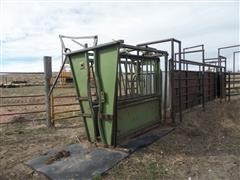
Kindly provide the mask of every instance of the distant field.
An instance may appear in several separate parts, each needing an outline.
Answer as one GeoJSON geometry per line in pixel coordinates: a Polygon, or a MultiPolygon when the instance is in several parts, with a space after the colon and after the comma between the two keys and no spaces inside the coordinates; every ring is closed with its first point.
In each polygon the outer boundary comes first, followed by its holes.
{"type": "Polygon", "coordinates": [[[43,72],[42,74],[25,74],[19,73],[21,74],[8,74],[0,75],[0,84],[5,83],[10,83],[12,81],[26,81],[30,83],[38,83],[43,84],[44,82],[44,76],[43,72]]]}

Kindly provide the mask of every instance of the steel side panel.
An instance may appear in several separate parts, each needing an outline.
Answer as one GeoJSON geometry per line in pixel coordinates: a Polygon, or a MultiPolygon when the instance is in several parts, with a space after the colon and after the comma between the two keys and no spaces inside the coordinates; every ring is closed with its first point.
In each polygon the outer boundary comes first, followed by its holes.
{"type": "MultiPolygon", "coordinates": [[[[104,101],[102,104],[102,110],[101,114],[106,115],[110,115],[114,116],[115,109],[116,97],[117,94],[116,89],[117,73],[118,53],[118,46],[111,46],[106,48],[100,49],[97,51],[98,57],[98,63],[97,61],[98,67],[98,72],[101,89],[102,92],[104,92],[104,101]]],[[[112,145],[113,135],[113,120],[101,119],[103,126],[104,133],[106,138],[107,144],[112,145]]]]}
{"type": "MultiPolygon", "coordinates": [[[[78,96],[83,97],[88,97],[88,75],[89,71],[87,58],[85,55],[85,53],[81,53],[81,54],[74,55],[71,57],[72,65],[71,63],[72,67],[71,68],[73,73],[74,79],[75,84],[77,88],[76,88],[78,92],[77,91],[78,96]],[[80,67],[83,66],[85,67],[80,67]]],[[[92,116],[93,117],[83,117],[86,129],[86,131],[88,131],[90,137],[90,141],[94,141],[95,139],[95,129],[93,115],[91,109],[89,102],[90,101],[81,101],[80,104],[82,113],[87,114],[91,114],[92,116]]]]}
{"type": "Polygon", "coordinates": [[[141,129],[148,128],[148,126],[158,122],[160,123],[160,104],[159,100],[155,100],[153,101],[147,102],[140,104],[124,108],[125,109],[118,109],[117,114],[117,134],[118,138],[126,136],[137,131],[141,129]]]}

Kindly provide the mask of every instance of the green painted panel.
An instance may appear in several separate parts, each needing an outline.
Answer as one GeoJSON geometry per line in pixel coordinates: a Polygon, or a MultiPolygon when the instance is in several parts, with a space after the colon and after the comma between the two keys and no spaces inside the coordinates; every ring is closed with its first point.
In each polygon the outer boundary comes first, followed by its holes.
{"type": "MultiPolygon", "coordinates": [[[[110,46],[103,48],[97,50],[96,53],[97,56],[95,64],[96,73],[98,76],[98,78],[100,89],[104,97],[101,98],[105,100],[103,100],[102,105],[100,112],[103,115],[107,115],[114,116],[115,101],[116,101],[117,90],[116,86],[117,76],[118,53],[118,45],[113,45],[115,46],[110,46]]],[[[100,120],[103,126],[104,135],[106,140],[106,144],[112,145],[113,143],[113,120],[108,120],[103,118],[100,120]]],[[[101,129],[100,125],[99,126],[101,129]]]]}
{"type": "Polygon", "coordinates": [[[131,106],[127,107],[123,109],[118,109],[117,114],[117,134],[118,138],[122,137],[134,132],[143,128],[147,128],[150,124],[154,124],[154,122],[160,122],[160,111],[159,100],[154,100],[152,101],[146,102],[131,106]]]}
{"type": "MultiPolygon", "coordinates": [[[[89,67],[87,53],[78,53],[80,54],[72,55],[71,58],[70,64],[74,79],[74,81],[77,91],[78,96],[81,97],[89,97],[88,91],[89,71],[89,67]]],[[[90,141],[94,141],[96,136],[95,133],[95,125],[92,110],[90,106],[90,102],[87,100],[83,100],[85,101],[80,101],[80,105],[82,113],[87,114],[89,114],[93,117],[83,117],[87,135],[89,135],[89,139],[90,141]]]]}

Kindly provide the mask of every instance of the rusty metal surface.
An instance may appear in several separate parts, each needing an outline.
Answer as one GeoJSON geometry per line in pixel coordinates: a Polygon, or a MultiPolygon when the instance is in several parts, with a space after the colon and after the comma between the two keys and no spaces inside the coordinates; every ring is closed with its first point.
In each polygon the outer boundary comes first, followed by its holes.
{"type": "Polygon", "coordinates": [[[181,104],[182,106],[182,110],[185,110],[194,106],[202,104],[203,99],[202,97],[203,95],[202,90],[203,86],[203,82],[204,82],[204,94],[205,94],[204,98],[205,102],[211,101],[215,99],[216,95],[216,87],[215,83],[217,80],[216,72],[205,72],[204,79],[204,81],[203,81],[202,80],[203,76],[201,71],[180,71],[181,75],[181,79],[179,79],[177,75],[178,75],[179,71],[174,71],[174,83],[173,90],[174,108],[176,112],[179,112],[179,82],[181,82],[181,94],[182,100],[181,104]]]}

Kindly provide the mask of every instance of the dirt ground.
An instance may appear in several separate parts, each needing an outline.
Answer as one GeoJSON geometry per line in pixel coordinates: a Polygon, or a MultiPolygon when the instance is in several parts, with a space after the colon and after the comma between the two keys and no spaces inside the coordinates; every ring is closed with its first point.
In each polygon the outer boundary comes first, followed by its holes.
{"type": "Polygon", "coordinates": [[[231,179],[233,180],[240,179],[240,99],[236,99],[228,103],[211,102],[206,106],[206,110],[204,113],[201,109],[197,108],[185,113],[183,123],[178,126],[175,131],[148,147],[141,150],[135,153],[115,167],[103,178],[106,179],[201,179],[205,180],[222,179],[231,179]]]}
{"type": "MultiPolygon", "coordinates": [[[[102,177],[97,179],[205,179],[240,179],[240,99],[233,99],[230,103],[226,102],[221,103],[218,101],[209,103],[206,107],[205,113],[198,107],[184,113],[184,121],[170,134],[164,137],[151,145],[136,152],[121,162],[102,177]]],[[[0,168],[0,179],[46,179],[43,175],[39,174],[28,167],[24,165],[24,161],[30,159],[34,156],[45,152],[51,148],[57,148],[61,149],[64,145],[78,142],[76,136],[83,135],[83,130],[80,120],[67,120],[57,124],[57,128],[50,130],[46,129],[44,125],[28,123],[19,123],[12,125],[1,125],[0,168]]]]}
{"type": "Polygon", "coordinates": [[[45,125],[34,123],[36,124],[28,123],[20,123],[5,125],[1,125],[0,150],[0,180],[7,179],[48,179],[42,175],[35,172],[24,164],[24,161],[30,159],[34,156],[43,153],[52,148],[60,149],[65,145],[69,144],[78,143],[77,137],[75,136],[83,135],[83,126],[79,120],[75,119],[76,120],[66,120],[56,124],[56,128],[52,129],[47,129],[45,125]]]}

